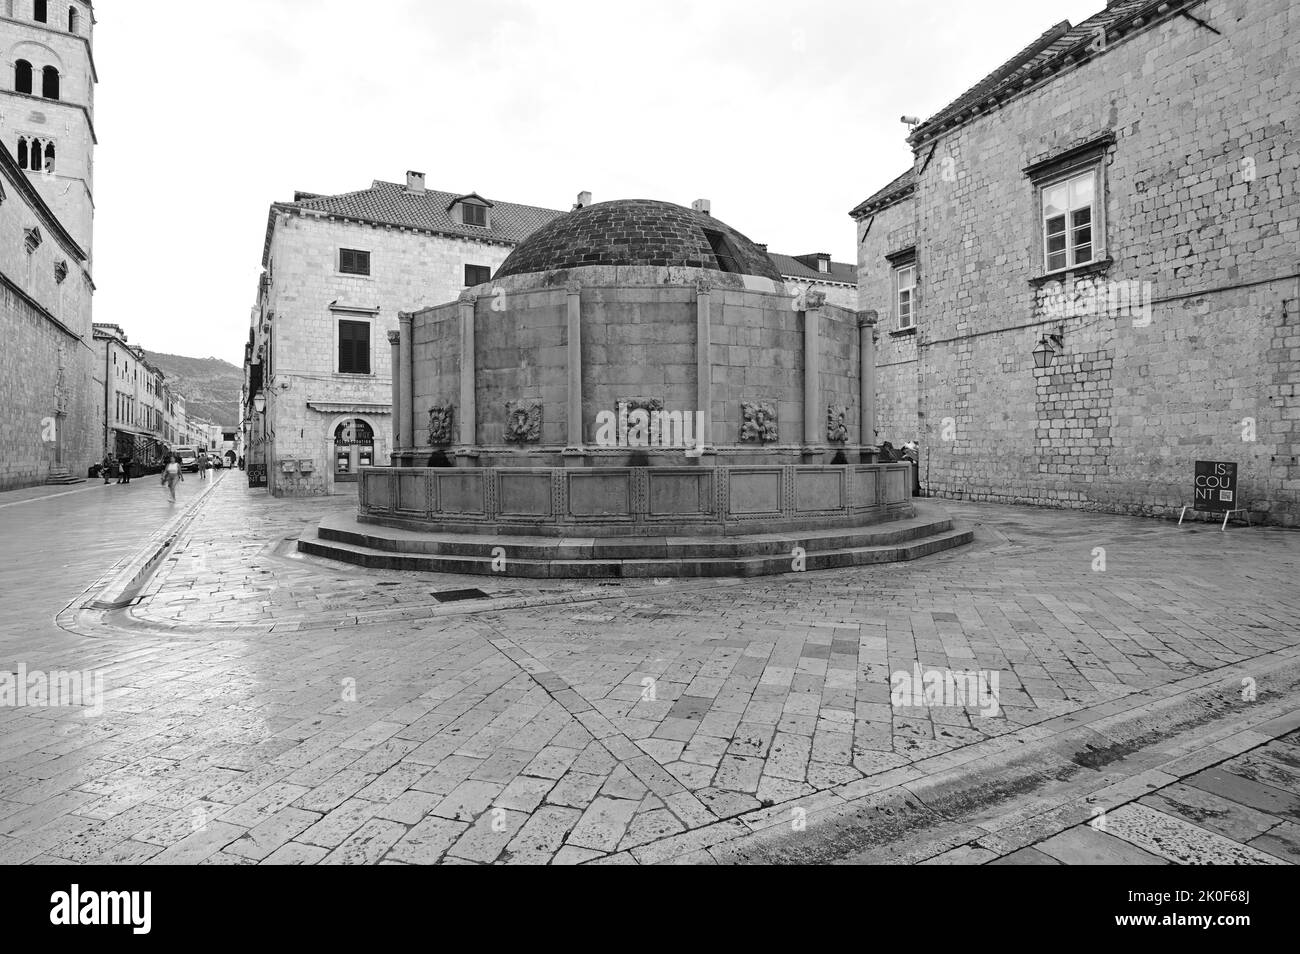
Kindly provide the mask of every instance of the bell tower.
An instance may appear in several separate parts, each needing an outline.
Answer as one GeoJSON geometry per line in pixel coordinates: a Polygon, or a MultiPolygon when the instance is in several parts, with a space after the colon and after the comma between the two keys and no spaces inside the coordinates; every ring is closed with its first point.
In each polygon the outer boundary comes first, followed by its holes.
{"type": "Polygon", "coordinates": [[[94,90],[97,79],[93,57],[93,29],[95,22],[91,0],[0,0],[0,54],[4,55],[0,80],[0,138],[56,216],[90,258],[93,229],[94,90]]]}

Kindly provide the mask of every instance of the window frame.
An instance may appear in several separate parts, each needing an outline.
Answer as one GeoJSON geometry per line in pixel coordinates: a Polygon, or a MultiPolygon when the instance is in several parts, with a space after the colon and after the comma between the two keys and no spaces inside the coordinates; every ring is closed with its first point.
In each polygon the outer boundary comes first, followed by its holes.
{"type": "MultiPolygon", "coordinates": [[[[350,377],[371,377],[375,376],[374,316],[369,314],[340,311],[332,312],[334,328],[333,373],[350,377]],[[356,325],[363,325],[367,327],[366,346],[366,371],[351,370],[344,370],[342,364],[343,326],[344,322],[356,325]]],[[[353,357],[355,366],[355,353],[353,357]]]]}
{"type": "Polygon", "coordinates": [[[369,278],[372,274],[372,251],[368,249],[363,249],[348,247],[339,247],[336,254],[336,273],[353,277],[369,278]],[[344,268],[344,252],[365,256],[365,271],[348,270],[344,268]]]}
{"type": "MultiPolygon", "coordinates": [[[[1116,145],[1115,133],[1109,131],[1031,163],[1022,170],[1034,189],[1032,204],[1033,220],[1026,223],[1033,237],[1025,248],[1040,264],[1031,266],[1031,283],[1077,271],[1091,271],[1104,268],[1110,260],[1111,251],[1108,240],[1107,192],[1108,188],[1107,167],[1116,145]],[[1071,261],[1075,254],[1073,245],[1067,240],[1065,266],[1051,270],[1044,201],[1046,191],[1087,174],[1092,174],[1091,231],[1092,254],[1088,261],[1071,261]]],[[[1067,208],[1067,237],[1070,233],[1071,219],[1067,208]]]]}
{"type": "Polygon", "coordinates": [[[916,292],[919,282],[916,262],[914,258],[895,263],[892,268],[893,282],[893,304],[896,330],[903,331],[914,329],[917,323],[916,304],[916,292]],[[905,290],[908,294],[908,322],[903,324],[903,306],[902,295],[905,290]],[[911,276],[911,284],[904,288],[900,280],[905,273],[911,276]]]}
{"type": "Polygon", "coordinates": [[[464,286],[468,288],[487,283],[491,281],[491,266],[479,265],[464,262],[463,271],[464,286]],[[484,276],[481,281],[471,281],[470,269],[482,269],[484,276]]]}
{"type": "Polygon", "coordinates": [[[461,201],[461,224],[466,227],[483,228],[488,228],[488,218],[489,210],[487,206],[476,203],[461,201]],[[476,214],[481,215],[482,219],[481,222],[470,221],[468,211],[472,209],[477,210],[476,214]]]}
{"type": "Polygon", "coordinates": [[[1038,239],[1041,251],[1042,274],[1047,275],[1065,272],[1093,265],[1105,256],[1102,223],[1102,177],[1100,164],[1095,162],[1082,166],[1076,166],[1036,183],[1038,215],[1038,239]],[[1063,219],[1065,243],[1064,248],[1055,252],[1050,249],[1049,240],[1055,235],[1048,231],[1048,218],[1046,204],[1048,192],[1063,186],[1067,189],[1065,214],[1051,217],[1063,219]],[[1092,195],[1088,205],[1075,207],[1070,203],[1069,194],[1073,183],[1086,178],[1091,180],[1092,195]],[[1074,234],[1083,227],[1074,224],[1074,215],[1085,207],[1089,210],[1089,241],[1085,243],[1074,242],[1074,234]],[[1091,254],[1086,260],[1076,260],[1078,250],[1084,243],[1089,247],[1091,254]],[[1052,256],[1065,254],[1065,264],[1055,267],[1051,265],[1052,256]]]}

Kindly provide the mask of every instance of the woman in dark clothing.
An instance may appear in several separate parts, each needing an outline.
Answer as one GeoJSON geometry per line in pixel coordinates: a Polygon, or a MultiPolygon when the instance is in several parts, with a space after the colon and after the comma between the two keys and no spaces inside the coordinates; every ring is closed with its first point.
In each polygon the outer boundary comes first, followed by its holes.
{"type": "Polygon", "coordinates": [[[128,456],[122,459],[118,466],[118,484],[129,483],[130,476],[131,458],[128,456]]]}

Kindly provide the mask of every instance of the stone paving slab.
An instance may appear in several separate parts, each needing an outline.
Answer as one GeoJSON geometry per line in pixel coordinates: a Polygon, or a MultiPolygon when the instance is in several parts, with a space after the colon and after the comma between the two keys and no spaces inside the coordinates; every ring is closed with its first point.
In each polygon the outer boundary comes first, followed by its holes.
{"type": "MultiPolygon", "coordinates": [[[[1148,732],[1141,707],[1212,684],[1251,679],[1261,702],[1276,690],[1263,659],[1295,646],[1297,536],[1260,529],[1227,533],[1130,518],[985,505],[951,505],[953,515],[977,530],[973,548],[905,565],[791,574],[761,579],[603,586],[360,570],[297,557],[290,540],[312,521],[354,505],[348,499],[274,500],[231,479],[219,483],[129,613],[65,613],[62,620],[92,637],[53,643],[20,634],[3,641],[4,658],[34,668],[103,668],[107,704],[91,719],[70,708],[0,708],[0,860],[26,861],[72,852],[87,860],[296,863],[558,863],[720,860],[725,843],[778,831],[800,817],[809,825],[863,799],[877,806],[863,816],[887,842],[880,811],[922,817],[934,809],[898,787],[947,771],[959,780],[974,760],[1011,759],[1016,749],[1087,725],[1096,759],[1139,758],[1148,732]],[[487,594],[473,604],[442,603],[433,595],[470,586],[487,594]],[[997,677],[996,698],[956,678],[971,673],[997,677]]],[[[1240,857],[1279,856],[1296,821],[1277,782],[1291,777],[1286,749],[1261,755],[1274,736],[1252,728],[1211,738],[1218,760],[1187,766],[1192,786],[1274,818],[1240,857]]],[[[886,860],[924,860],[966,845],[960,864],[1020,853],[1012,827],[978,830],[965,823],[936,826],[923,844],[886,860]]],[[[1099,787],[1131,802],[1149,793],[1150,774],[1129,792],[1124,774],[1100,772],[1099,787]]],[[[1067,799],[1048,839],[1087,819],[1087,808],[1067,799]]],[[[1165,803],[1134,807],[1178,818],[1168,783],[1165,803]]],[[[1204,757],[1197,748],[1166,752],[1166,761],[1204,757]]]]}

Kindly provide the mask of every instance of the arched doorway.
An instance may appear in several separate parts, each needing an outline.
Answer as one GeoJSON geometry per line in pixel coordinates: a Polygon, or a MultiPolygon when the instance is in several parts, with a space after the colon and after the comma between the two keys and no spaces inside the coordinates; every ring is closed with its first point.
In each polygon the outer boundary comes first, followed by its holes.
{"type": "Polygon", "coordinates": [[[368,422],[360,418],[348,418],[339,422],[334,429],[333,442],[333,477],[336,482],[356,482],[360,467],[374,465],[374,430],[368,422]]]}

